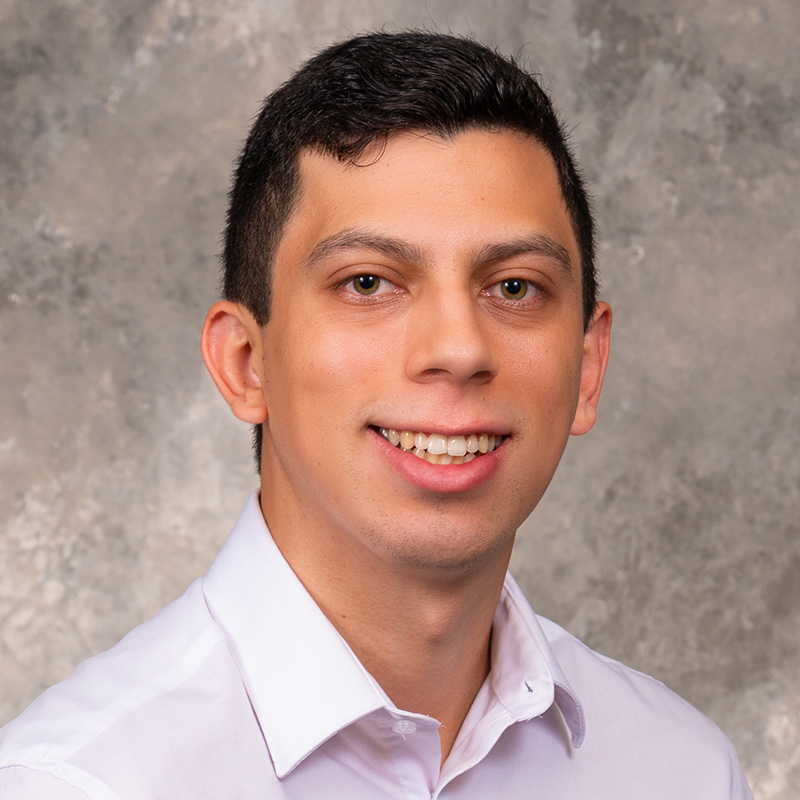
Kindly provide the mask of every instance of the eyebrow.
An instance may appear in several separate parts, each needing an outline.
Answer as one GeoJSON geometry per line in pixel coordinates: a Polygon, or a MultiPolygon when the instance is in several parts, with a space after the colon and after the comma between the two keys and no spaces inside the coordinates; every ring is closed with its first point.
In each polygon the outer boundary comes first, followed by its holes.
{"type": "MultiPolygon", "coordinates": [[[[342,231],[324,239],[316,245],[306,260],[306,271],[310,270],[316,263],[341,251],[359,249],[368,249],[410,262],[425,263],[426,259],[421,249],[417,246],[396,238],[374,233],[367,230],[355,228],[342,231]]],[[[539,255],[553,260],[567,277],[574,278],[571,259],[566,248],[548,235],[536,233],[500,243],[486,245],[477,251],[473,259],[473,267],[511,259],[526,254],[539,255]]]]}
{"type": "Polygon", "coordinates": [[[416,246],[395,238],[377,234],[361,229],[348,229],[326,238],[319,242],[314,248],[306,260],[306,269],[310,270],[316,263],[340,251],[359,249],[367,249],[382,253],[388,256],[408,261],[421,262],[425,260],[421,250],[416,246]]]}
{"type": "Polygon", "coordinates": [[[475,260],[476,264],[487,264],[500,261],[506,261],[518,256],[530,254],[542,256],[555,261],[561,270],[570,278],[574,278],[574,273],[572,267],[572,261],[566,248],[549,236],[544,234],[532,234],[506,242],[487,245],[479,251],[475,260]]]}

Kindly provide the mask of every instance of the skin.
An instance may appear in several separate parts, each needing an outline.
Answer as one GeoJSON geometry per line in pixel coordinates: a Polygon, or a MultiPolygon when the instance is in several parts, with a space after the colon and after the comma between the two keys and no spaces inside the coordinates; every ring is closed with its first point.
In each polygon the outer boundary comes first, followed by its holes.
{"type": "Polygon", "coordinates": [[[439,718],[443,762],[489,667],[490,629],[517,528],[539,501],[553,475],[570,433],[583,434],[592,428],[608,356],[611,311],[600,302],[587,332],[583,332],[579,252],[550,155],[533,140],[510,133],[467,131],[448,141],[414,132],[397,135],[353,165],[314,152],[301,156],[301,198],[286,227],[275,257],[271,318],[262,328],[242,306],[224,301],[212,306],[203,331],[202,348],[208,368],[234,413],[249,424],[264,423],[261,506],[272,534],[295,573],[397,706],[439,718]],[[453,434],[488,432],[505,436],[497,451],[460,466],[430,465],[393,447],[375,431],[381,427],[453,434]]]}

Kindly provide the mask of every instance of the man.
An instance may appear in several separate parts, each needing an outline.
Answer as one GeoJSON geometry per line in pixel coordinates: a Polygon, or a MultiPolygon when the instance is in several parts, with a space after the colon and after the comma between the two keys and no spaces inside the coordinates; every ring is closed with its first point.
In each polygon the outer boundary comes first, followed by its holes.
{"type": "Polygon", "coordinates": [[[0,736],[0,796],[18,798],[614,798],[751,798],[732,747],[713,724],[654,680],[597,655],[551,622],[535,617],[506,571],[516,529],[542,497],[569,437],[593,427],[608,356],[611,310],[596,299],[592,221],[583,186],[549,102],[530,75],[477,43],[445,36],[408,33],[362,36],[320,53],[268,99],[242,153],[231,198],[225,249],[225,299],[210,309],[202,335],[202,352],[213,379],[236,416],[254,426],[261,483],[207,576],[171,606],[43,696],[0,736]]]}

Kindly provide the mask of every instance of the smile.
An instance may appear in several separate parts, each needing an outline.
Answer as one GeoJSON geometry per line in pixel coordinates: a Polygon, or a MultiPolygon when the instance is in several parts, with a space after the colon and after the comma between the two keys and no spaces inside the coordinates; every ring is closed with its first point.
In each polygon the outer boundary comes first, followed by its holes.
{"type": "Polygon", "coordinates": [[[443,434],[379,428],[379,433],[394,446],[432,464],[443,465],[456,465],[466,463],[497,448],[504,441],[504,436],[485,433],[472,433],[466,436],[462,435],[448,436],[443,434]]]}

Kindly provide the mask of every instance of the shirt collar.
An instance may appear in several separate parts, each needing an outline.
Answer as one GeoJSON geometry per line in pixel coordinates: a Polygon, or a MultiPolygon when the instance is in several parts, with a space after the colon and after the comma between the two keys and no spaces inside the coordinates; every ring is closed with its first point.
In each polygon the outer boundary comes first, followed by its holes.
{"type": "Polygon", "coordinates": [[[312,599],[281,554],[268,531],[259,506],[258,495],[254,492],[202,584],[210,611],[226,635],[274,763],[277,776],[283,778],[313,750],[344,727],[387,704],[381,692],[333,626],[312,599]]]}
{"type": "Polygon", "coordinates": [[[555,701],[569,730],[573,747],[581,747],[585,734],[585,721],[582,707],[554,654],[538,619],[511,574],[507,572],[502,593],[495,616],[493,634],[492,672],[490,676],[493,692],[519,722],[539,715],[555,701]],[[519,692],[521,682],[528,693],[519,692]],[[550,700],[544,705],[542,699],[550,700]]]}
{"type": "MultiPolygon", "coordinates": [[[[255,491],[202,583],[211,614],[224,631],[273,760],[277,776],[281,778],[330,737],[357,720],[381,708],[392,707],[390,702],[297,578],[269,534],[255,491]]],[[[570,730],[573,746],[579,746],[584,734],[582,709],[560,668],[537,619],[513,579],[508,574],[496,615],[493,639],[492,688],[499,699],[519,721],[541,714],[555,700],[570,730]],[[527,681],[529,698],[519,692],[520,680],[527,681]]]]}

